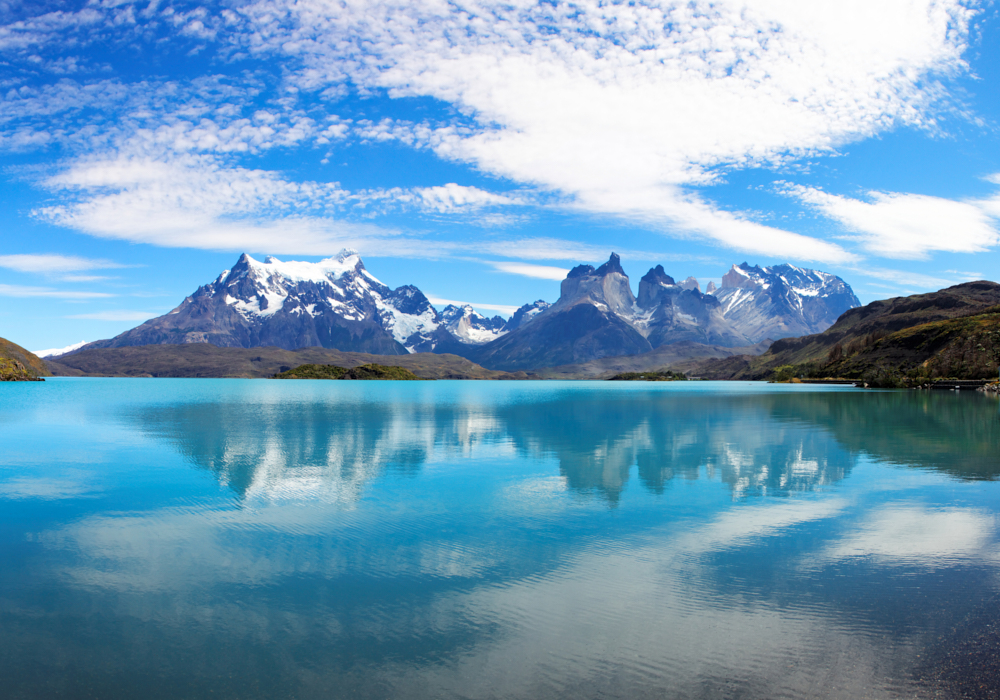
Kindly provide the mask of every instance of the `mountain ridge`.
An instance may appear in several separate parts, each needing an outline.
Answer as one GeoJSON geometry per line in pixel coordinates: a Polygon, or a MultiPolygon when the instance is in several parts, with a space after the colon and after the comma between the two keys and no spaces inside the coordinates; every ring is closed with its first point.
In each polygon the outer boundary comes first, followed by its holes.
{"type": "Polygon", "coordinates": [[[367,271],[357,251],[348,249],[316,263],[280,260],[268,255],[262,263],[245,253],[213,281],[200,287],[170,312],[109,339],[90,343],[67,354],[94,349],[150,345],[207,343],[221,347],[278,347],[288,350],[316,347],[381,355],[401,355],[427,352],[456,354],[494,370],[521,371],[559,365],[584,363],[604,357],[645,354],[662,345],[687,342],[708,346],[746,347],[802,328],[816,330],[858,302],[849,286],[835,275],[784,265],[769,267],[732,266],[721,287],[702,294],[699,282],[691,276],[679,284],[658,264],[640,279],[638,296],[633,295],[631,282],[615,252],[600,267],[584,264],[572,268],[560,285],[560,296],[552,305],[542,300],[521,306],[510,318],[481,316],[469,304],[451,304],[439,312],[414,284],[390,288],[367,271]]]}

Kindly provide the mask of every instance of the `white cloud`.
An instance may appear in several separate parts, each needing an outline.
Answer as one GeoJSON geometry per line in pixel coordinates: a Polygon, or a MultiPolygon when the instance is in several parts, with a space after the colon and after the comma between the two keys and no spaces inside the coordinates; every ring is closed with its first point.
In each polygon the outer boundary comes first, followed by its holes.
{"type": "Polygon", "coordinates": [[[468,305],[476,309],[495,311],[511,316],[518,308],[517,306],[494,304],[485,304],[481,303],[440,298],[441,297],[427,296],[428,301],[436,306],[445,306],[449,305],[462,306],[468,305]]]}
{"type": "Polygon", "coordinates": [[[741,250],[806,260],[844,262],[855,258],[840,246],[749,221],[690,194],[689,187],[713,182],[717,166],[750,167],[833,150],[839,144],[866,138],[899,124],[935,129],[935,100],[944,93],[934,78],[966,70],[962,58],[971,11],[957,0],[856,0],[801,3],[790,0],[763,2],[510,3],[485,0],[446,5],[430,0],[357,0],[343,3],[334,13],[322,0],[266,1],[241,8],[251,27],[253,51],[279,53],[303,66],[288,79],[302,89],[323,89],[349,79],[363,89],[385,89],[393,96],[428,96],[456,105],[466,118],[460,123],[403,128],[384,122],[365,126],[372,140],[396,139],[433,149],[440,157],[470,163],[484,171],[567,195],[582,210],[644,218],[675,234],[701,236],[741,250]]]}
{"type": "Polygon", "coordinates": [[[115,295],[105,293],[60,290],[47,287],[40,287],[0,284],[0,296],[24,298],[34,297],[49,298],[58,298],[70,300],[81,300],[111,297],[115,295]]]}
{"type": "MultiPolygon", "coordinates": [[[[275,254],[329,255],[345,247],[357,248],[364,256],[431,258],[484,253],[539,260],[586,260],[607,258],[609,248],[550,238],[499,239],[450,241],[344,220],[343,214],[357,208],[407,206],[431,189],[442,210],[457,211],[469,207],[515,203],[519,200],[471,187],[452,186],[421,190],[396,189],[349,192],[334,184],[291,181],[272,171],[227,167],[215,156],[189,154],[167,160],[121,155],[112,158],[79,160],[44,182],[47,187],[67,199],[65,204],[40,208],[32,212],[37,218],[100,237],[171,247],[187,247],[212,250],[263,251],[275,254]]],[[[620,249],[621,255],[634,259],[687,259],[687,257],[620,249]]]]}
{"type": "Polygon", "coordinates": [[[912,289],[938,289],[954,285],[957,281],[950,279],[937,277],[906,270],[899,270],[877,267],[851,267],[853,271],[861,275],[894,283],[912,289]]]}
{"type": "Polygon", "coordinates": [[[564,279],[569,271],[568,269],[558,267],[516,262],[486,261],[497,270],[511,274],[519,275],[534,278],[560,281],[564,279]]]}
{"type": "MultiPolygon", "coordinates": [[[[21,272],[53,274],[99,269],[120,268],[125,266],[108,260],[83,258],[76,256],[69,256],[53,254],[18,254],[14,255],[0,255],[0,268],[12,269],[21,272]]],[[[92,281],[92,276],[82,279],[75,279],[72,281],[92,281]]]]}
{"type": "MultiPolygon", "coordinates": [[[[792,185],[786,189],[787,193],[816,208],[826,216],[840,222],[848,229],[856,233],[863,248],[881,256],[899,259],[924,259],[936,251],[967,253],[983,252],[1000,243],[1000,235],[983,203],[972,201],[959,201],[923,195],[900,193],[870,192],[868,201],[831,194],[818,189],[792,185]]],[[[1000,215],[999,206],[995,215],[1000,215]]]]}
{"type": "Polygon", "coordinates": [[[162,315],[162,312],[134,311],[124,310],[109,311],[79,314],[67,316],[67,318],[76,319],[82,319],[108,321],[145,321],[158,316],[162,315]]]}
{"type": "Polygon", "coordinates": [[[442,213],[493,206],[505,206],[522,204],[523,200],[511,196],[492,193],[475,187],[462,186],[452,182],[442,186],[415,189],[414,191],[420,198],[424,207],[442,213]]]}

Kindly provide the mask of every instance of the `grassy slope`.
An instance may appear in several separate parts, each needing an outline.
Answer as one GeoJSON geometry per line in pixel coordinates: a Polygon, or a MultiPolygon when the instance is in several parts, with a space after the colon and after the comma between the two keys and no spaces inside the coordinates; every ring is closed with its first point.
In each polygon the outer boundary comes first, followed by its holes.
{"type": "Polygon", "coordinates": [[[27,350],[5,339],[0,338],[0,372],[14,376],[22,373],[16,367],[15,362],[20,363],[30,376],[51,376],[51,373],[43,360],[27,350]]]}
{"type": "MultiPolygon", "coordinates": [[[[964,320],[990,312],[1000,301],[1000,284],[980,281],[955,286],[932,293],[879,301],[844,313],[832,327],[819,334],[776,341],[767,352],[758,357],[740,356],[718,360],[711,360],[682,367],[687,373],[721,379],[769,379],[778,367],[791,365],[810,376],[859,378],[876,371],[916,372],[915,367],[927,363],[932,370],[930,376],[956,376],[952,374],[933,374],[934,371],[946,372],[957,367],[952,360],[933,360],[938,353],[957,353],[962,338],[974,325],[963,325],[964,320]],[[950,328],[949,342],[930,342],[915,329],[928,324],[946,323],[954,319],[962,319],[950,328]]],[[[962,376],[977,372],[984,376],[995,376],[996,366],[990,372],[985,356],[975,360],[968,355],[963,361],[968,365],[962,376]]],[[[947,326],[935,326],[939,334],[947,326]]]]}
{"type": "Polygon", "coordinates": [[[275,379],[311,379],[334,380],[418,380],[422,379],[409,370],[399,366],[387,366],[376,364],[364,364],[350,369],[333,365],[306,364],[276,375],[275,379]]]}
{"type": "Polygon", "coordinates": [[[421,379],[528,379],[525,373],[510,373],[488,370],[466,359],[453,355],[420,354],[383,356],[315,348],[290,351],[277,348],[220,348],[206,343],[181,345],[158,345],[94,349],[59,357],[47,362],[56,376],[219,377],[266,378],[304,364],[336,365],[349,368],[372,363],[405,367],[421,379]]]}

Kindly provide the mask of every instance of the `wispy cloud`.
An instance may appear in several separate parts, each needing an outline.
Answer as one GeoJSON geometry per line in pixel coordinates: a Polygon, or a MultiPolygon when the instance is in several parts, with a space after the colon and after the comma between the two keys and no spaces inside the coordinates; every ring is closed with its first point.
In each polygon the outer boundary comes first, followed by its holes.
{"type": "Polygon", "coordinates": [[[107,311],[81,314],[70,315],[65,318],[107,321],[145,321],[160,316],[163,312],[136,311],[124,310],[107,311]]]}
{"type": "Polygon", "coordinates": [[[1000,235],[988,210],[981,201],[959,201],[931,196],[903,193],[869,192],[867,201],[828,193],[819,189],[793,185],[784,187],[782,191],[817,209],[826,216],[839,222],[856,235],[864,249],[884,257],[900,259],[925,259],[937,251],[967,253],[984,252],[1000,243],[1000,235]]]}
{"type": "Polygon", "coordinates": [[[16,285],[0,284],[0,296],[27,298],[33,297],[66,299],[67,300],[82,300],[114,297],[114,295],[106,293],[60,290],[47,287],[23,286],[16,285]]]}
{"type": "Polygon", "coordinates": [[[913,291],[919,290],[923,291],[940,289],[957,283],[954,279],[942,278],[906,270],[902,270],[877,267],[862,266],[848,268],[860,275],[872,278],[894,283],[897,289],[901,287],[913,291]]]}
{"type": "Polygon", "coordinates": [[[512,315],[519,307],[510,305],[490,304],[448,299],[432,296],[428,296],[428,301],[436,306],[445,306],[449,305],[462,306],[470,306],[477,309],[496,311],[508,315],[512,315]]]}
{"type": "Polygon", "coordinates": [[[569,271],[568,269],[558,267],[516,262],[487,261],[489,265],[502,272],[534,278],[560,281],[564,279],[569,271]]]}
{"type": "Polygon", "coordinates": [[[507,206],[525,204],[524,200],[518,197],[489,192],[475,187],[462,186],[452,182],[442,186],[414,189],[415,194],[420,198],[424,207],[442,213],[447,213],[464,210],[481,208],[491,206],[507,206]]]}
{"type": "MultiPolygon", "coordinates": [[[[0,255],[0,268],[4,268],[22,272],[46,274],[57,274],[99,269],[121,268],[126,266],[109,260],[87,258],[54,254],[17,254],[15,255],[0,255]]],[[[104,278],[89,276],[66,276],[63,278],[72,281],[88,281],[104,278]]]]}

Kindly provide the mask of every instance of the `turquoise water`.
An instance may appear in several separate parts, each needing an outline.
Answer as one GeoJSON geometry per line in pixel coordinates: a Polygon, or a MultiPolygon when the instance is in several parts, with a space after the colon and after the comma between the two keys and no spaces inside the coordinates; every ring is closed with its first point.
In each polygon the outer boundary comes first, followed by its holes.
{"type": "Polygon", "coordinates": [[[984,697],[998,680],[1000,555],[1000,402],[976,393],[863,391],[846,388],[727,383],[327,382],[247,380],[59,379],[39,384],[0,384],[0,685],[6,698],[636,698],[984,697]]]}

